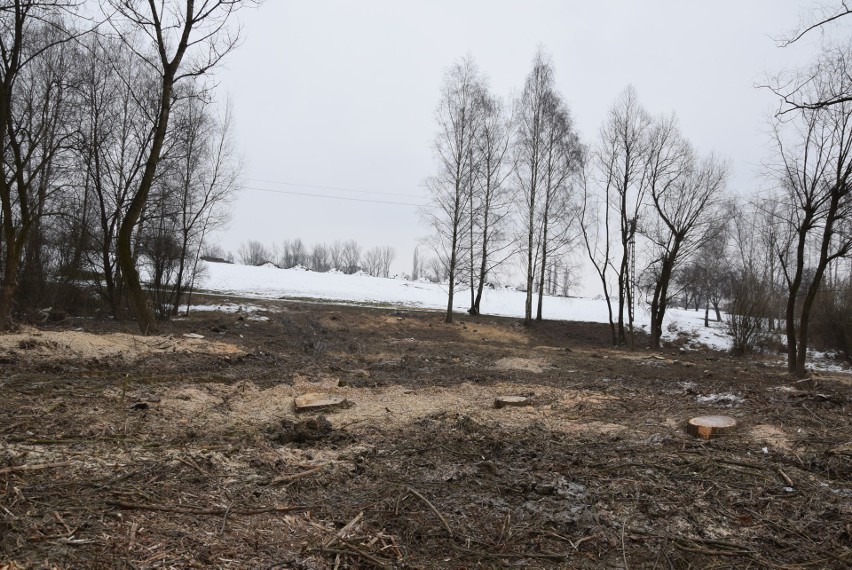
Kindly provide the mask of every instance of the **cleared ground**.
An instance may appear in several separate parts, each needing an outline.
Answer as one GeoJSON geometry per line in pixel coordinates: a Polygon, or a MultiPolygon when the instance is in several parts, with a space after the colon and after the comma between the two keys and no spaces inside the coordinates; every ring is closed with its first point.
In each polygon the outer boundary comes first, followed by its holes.
{"type": "Polygon", "coordinates": [[[0,559],[14,567],[152,568],[157,567],[328,568],[612,567],[847,568],[852,562],[852,458],[849,376],[824,374],[796,384],[777,366],[778,358],[743,360],[708,351],[628,351],[609,348],[604,325],[548,321],[526,329],[515,319],[462,317],[446,326],[438,313],[268,302],[269,311],[240,314],[202,313],[166,325],[162,337],[136,337],[131,323],[80,319],[0,337],[0,559]],[[709,413],[733,415],[740,423],[733,435],[709,441],[694,439],[683,431],[688,418],[709,413]],[[292,398],[308,391],[344,396],[351,405],[321,414],[295,414],[292,398]],[[527,396],[532,406],[493,409],[495,396],[527,396]]]}

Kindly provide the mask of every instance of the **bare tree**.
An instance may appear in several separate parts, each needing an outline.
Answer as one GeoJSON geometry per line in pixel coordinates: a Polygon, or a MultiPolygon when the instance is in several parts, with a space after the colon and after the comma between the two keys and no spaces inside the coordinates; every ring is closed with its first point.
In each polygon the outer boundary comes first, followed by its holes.
{"type": "Polygon", "coordinates": [[[419,248],[415,247],[412,260],[412,267],[411,280],[416,281],[420,279],[422,271],[423,271],[422,262],[420,255],[419,248]]]}
{"type": "Polygon", "coordinates": [[[537,263],[539,253],[536,240],[537,228],[537,216],[539,212],[543,182],[542,177],[544,168],[546,143],[546,115],[553,106],[554,90],[553,69],[548,57],[540,50],[534,57],[532,70],[526,79],[522,93],[516,104],[515,114],[516,126],[516,137],[514,147],[516,181],[519,187],[522,206],[521,213],[521,226],[524,237],[526,283],[525,324],[532,323],[532,302],[537,263]]]}
{"type": "Polygon", "coordinates": [[[305,267],[309,266],[309,258],[306,246],[305,245],[301,238],[296,238],[290,245],[290,263],[289,267],[296,267],[298,266],[305,267]]]}
{"type": "Polygon", "coordinates": [[[270,253],[262,243],[256,240],[250,240],[240,245],[237,254],[241,264],[251,266],[258,266],[270,261],[271,257],[270,253]]]}
{"type": "Polygon", "coordinates": [[[536,320],[542,321],[543,298],[546,291],[545,282],[550,256],[554,256],[574,240],[573,223],[578,212],[574,194],[576,177],[582,168],[584,150],[575,131],[570,113],[559,95],[554,93],[549,101],[549,105],[544,115],[544,128],[545,134],[542,170],[542,188],[540,204],[541,208],[537,216],[539,260],[538,297],[536,320]]]}
{"type": "Polygon", "coordinates": [[[2,229],[2,289],[0,293],[0,331],[11,326],[13,303],[18,286],[18,274],[22,254],[30,232],[47,213],[44,208],[49,194],[56,189],[55,169],[57,156],[66,145],[69,121],[65,121],[68,102],[68,75],[71,69],[67,44],[74,36],[61,19],[63,14],[75,7],[75,2],[61,2],[46,0],[10,0],[0,5],[0,154],[0,225],[2,229]]]}
{"type": "Polygon", "coordinates": [[[229,17],[243,5],[254,2],[250,0],[170,0],[161,2],[132,0],[108,0],[112,13],[111,22],[121,36],[131,30],[140,32],[150,40],[150,48],[144,52],[136,51],[152,68],[157,70],[160,77],[157,110],[151,121],[152,139],[139,185],[130,197],[129,205],[119,227],[116,254],[127,289],[128,298],[141,331],[145,334],[157,331],[154,316],[141,284],[132,249],[133,232],[143,213],[156,176],[167,134],[176,93],[175,89],[182,79],[202,76],[210,72],[238,43],[238,37],[227,25],[229,17]]]}
{"type": "Polygon", "coordinates": [[[81,195],[80,230],[79,238],[75,240],[76,256],[85,260],[86,268],[92,275],[101,297],[109,303],[114,316],[118,317],[122,306],[122,280],[115,256],[116,236],[132,190],[140,181],[146,150],[150,144],[152,134],[147,120],[154,109],[156,97],[156,77],[127,45],[131,38],[120,39],[92,33],[83,43],[85,58],[80,70],[81,78],[77,86],[77,98],[83,111],[75,147],[81,180],[75,181],[81,195]]]}
{"type": "Polygon", "coordinates": [[[336,240],[328,246],[328,251],[331,269],[342,270],[343,268],[343,255],[344,246],[343,242],[339,240],[336,240]]]}
{"type": "Polygon", "coordinates": [[[727,178],[727,167],[713,155],[699,161],[690,145],[681,137],[673,117],[657,121],[650,136],[646,178],[654,214],[650,223],[644,224],[643,231],[654,246],[653,261],[655,278],[651,303],[651,346],[659,349],[664,317],[667,309],[669,289],[676,266],[694,253],[699,246],[721,230],[721,224],[714,210],[720,200],[727,178]]]}
{"type": "MultiPolygon", "coordinates": [[[[852,101],[815,108],[802,108],[787,116],[777,116],[773,130],[777,147],[778,165],[776,170],[783,192],[779,198],[785,205],[783,222],[788,229],[787,238],[779,243],[778,253],[787,287],[786,328],[789,373],[804,377],[808,343],[808,328],[811,309],[826,270],[831,263],[852,251],[852,234],[850,230],[850,205],[849,191],[852,178],[852,101]],[[805,279],[807,260],[811,261],[809,284],[805,279]],[[797,303],[803,287],[805,292],[797,314],[797,303]],[[810,250],[817,253],[809,257],[810,250]],[[797,316],[799,327],[796,331],[797,316]]],[[[825,94],[852,87],[849,76],[825,73],[825,68],[817,64],[808,87],[815,100],[825,94]]]]}
{"type": "Polygon", "coordinates": [[[313,271],[322,272],[328,271],[331,267],[329,264],[329,248],[323,243],[314,244],[310,257],[310,266],[313,271]]]}
{"type": "Polygon", "coordinates": [[[795,43],[807,35],[815,31],[836,23],[838,21],[852,14],[852,10],[847,0],[840,0],[829,5],[825,5],[814,8],[808,16],[785,38],[779,42],[782,47],[787,47],[795,43]]]}
{"type": "Polygon", "coordinates": [[[598,162],[603,169],[602,176],[605,187],[604,193],[608,198],[606,217],[613,216],[619,239],[618,250],[612,252],[614,256],[620,254],[620,261],[615,266],[618,294],[617,323],[618,342],[633,345],[635,266],[635,241],[639,218],[647,190],[646,172],[648,156],[648,141],[652,123],[651,117],[640,104],[635,89],[629,85],[613,105],[601,130],[598,162]]]}
{"type": "Polygon", "coordinates": [[[824,46],[823,51],[816,64],[816,70],[812,69],[782,73],[764,85],[780,97],[779,115],[799,109],[817,109],[852,101],[852,92],[849,79],[851,71],[845,34],[840,33],[840,41],[832,39],[831,32],[839,28],[841,22],[845,22],[852,11],[847,0],[841,0],[813,8],[796,28],[779,41],[779,45],[786,48],[796,43],[804,37],[817,31],[821,32],[824,46]],[[834,74],[847,79],[830,85],[824,85],[825,89],[817,93],[810,86],[815,71],[819,74],[834,74]]]}
{"type": "Polygon", "coordinates": [[[381,276],[382,264],[382,253],[381,248],[377,246],[365,251],[362,258],[362,266],[364,271],[368,274],[375,277],[381,276]]]}
{"type": "Polygon", "coordinates": [[[429,273],[430,280],[435,283],[441,283],[448,279],[448,268],[441,258],[436,256],[429,259],[424,265],[424,266],[429,273]]]}
{"type": "Polygon", "coordinates": [[[193,287],[201,250],[205,238],[209,232],[223,226],[229,219],[226,207],[239,188],[239,180],[243,167],[242,159],[236,149],[233,130],[233,116],[231,104],[227,102],[223,113],[219,117],[213,116],[199,98],[192,97],[187,99],[186,109],[182,112],[179,123],[180,153],[176,167],[179,226],[179,259],[172,291],[171,315],[177,315],[184,293],[193,287]]]}
{"type": "Polygon", "coordinates": [[[341,261],[342,267],[339,268],[346,274],[353,274],[358,271],[361,258],[361,247],[353,240],[348,240],[343,244],[343,248],[341,254],[341,261]]]}
{"type": "Polygon", "coordinates": [[[511,118],[505,116],[501,101],[483,89],[481,94],[479,123],[472,151],[474,155],[473,165],[474,181],[469,201],[471,218],[470,231],[470,263],[471,301],[470,314],[480,314],[484,286],[490,274],[514,253],[514,244],[507,227],[514,198],[513,188],[507,182],[512,173],[510,146],[512,134],[511,118]]]}
{"type": "MultiPolygon", "coordinates": [[[[583,195],[579,217],[579,223],[587,255],[602,285],[603,296],[606,303],[612,344],[617,346],[618,338],[613,317],[612,297],[610,291],[611,285],[607,274],[612,265],[612,247],[610,235],[610,194],[613,185],[606,183],[598,185],[602,190],[602,196],[596,196],[592,190],[590,179],[594,174],[591,167],[587,166],[581,172],[583,195]]],[[[593,164],[605,174],[605,181],[613,173],[609,162],[614,156],[596,150],[592,158],[593,164]]]]}
{"type": "MultiPolygon", "coordinates": [[[[714,309],[716,322],[722,322],[721,304],[729,293],[731,278],[731,270],[728,252],[730,239],[730,233],[726,224],[720,219],[720,231],[699,245],[692,261],[678,273],[677,280],[684,298],[684,306],[689,306],[690,297],[697,310],[703,302],[705,311],[704,326],[709,328],[710,308],[714,309]]],[[[731,204],[726,210],[732,220],[741,220],[744,216],[731,204]]]]}
{"type": "Polygon", "coordinates": [[[423,215],[435,230],[432,246],[440,258],[445,259],[449,277],[448,298],[445,321],[450,324],[453,319],[453,301],[460,263],[462,240],[469,230],[470,218],[465,209],[470,199],[473,176],[472,162],[475,136],[482,90],[482,81],[478,68],[469,56],[455,64],[446,72],[441,92],[441,99],[436,114],[439,130],[435,143],[436,154],[438,161],[438,173],[426,181],[434,208],[424,210],[423,215]]]}
{"type": "Polygon", "coordinates": [[[289,239],[285,239],[282,244],[280,251],[274,243],[271,253],[275,259],[278,266],[287,269],[291,268],[296,265],[293,260],[291,243],[289,239]]]}
{"type": "Polygon", "coordinates": [[[390,267],[392,263],[396,256],[395,249],[389,246],[383,246],[381,249],[381,276],[386,278],[390,277],[390,267]]]}

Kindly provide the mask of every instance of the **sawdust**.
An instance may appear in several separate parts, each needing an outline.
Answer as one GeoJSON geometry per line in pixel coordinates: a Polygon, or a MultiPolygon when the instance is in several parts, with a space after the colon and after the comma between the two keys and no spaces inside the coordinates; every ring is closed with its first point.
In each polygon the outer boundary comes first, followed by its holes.
{"type": "Polygon", "coordinates": [[[294,411],[293,398],[306,392],[320,392],[344,397],[354,405],[348,408],[324,412],[335,428],[345,428],[353,432],[381,425],[384,429],[400,426],[431,415],[443,413],[466,415],[479,422],[497,422],[504,426],[526,426],[536,422],[546,422],[552,429],[566,433],[584,431],[614,432],[625,428],[619,424],[583,421],[571,412],[600,404],[613,397],[588,391],[568,391],[529,385],[501,383],[485,388],[468,382],[450,388],[437,386],[414,390],[399,386],[368,388],[340,387],[334,379],[328,378],[317,382],[296,376],[293,386],[283,384],[263,389],[248,380],[230,385],[208,383],[167,389],[160,397],[159,406],[169,420],[182,425],[199,427],[221,424],[225,430],[240,425],[256,426],[276,423],[283,419],[296,420],[305,416],[294,411]],[[533,406],[495,410],[493,406],[494,397],[519,394],[532,395],[533,406]],[[545,401],[554,403],[546,405],[534,405],[545,401]]]}
{"type": "Polygon", "coordinates": [[[194,353],[230,356],[244,354],[240,348],[232,344],[200,338],[189,338],[181,336],[141,336],[122,333],[96,334],[79,331],[39,331],[35,329],[26,329],[18,333],[0,335],[0,357],[40,362],[50,362],[76,360],[94,362],[113,359],[131,363],[148,355],[160,353],[194,353]]]}
{"type": "Polygon", "coordinates": [[[466,340],[477,342],[483,341],[501,344],[527,345],[530,341],[528,334],[524,331],[511,329],[504,326],[500,327],[485,323],[475,323],[468,324],[463,322],[459,324],[461,336],[466,340]]]}
{"type": "Polygon", "coordinates": [[[756,442],[767,445],[772,448],[783,451],[790,451],[792,448],[792,444],[788,435],[781,429],[771,425],[765,424],[760,424],[751,427],[749,434],[756,442]]]}
{"type": "Polygon", "coordinates": [[[549,363],[543,359],[535,358],[505,357],[495,361],[495,368],[499,370],[514,370],[530,372],[538,374],[542,373],[549,363]]]}

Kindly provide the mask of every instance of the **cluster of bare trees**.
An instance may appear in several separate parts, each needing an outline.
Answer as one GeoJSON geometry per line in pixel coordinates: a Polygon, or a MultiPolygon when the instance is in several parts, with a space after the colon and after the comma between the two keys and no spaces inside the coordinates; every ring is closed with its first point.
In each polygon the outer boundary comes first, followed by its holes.
{"type": "Polygon", "coordinates": [[[319,242],[309,249],[299,237],[291,241],[286,239],[280,248],[275,244],[269,249],[261,242],[253,240],[243,243],[238,250],[238,259],[242,264],[256,266],[270,263],[285,269],[300,267],[318,272],[326,272],[334,269],[347,274],[353,274],[361,270],[374,277],[390,277],[390,267],[395,257],[395,249],[389,246],[377,246],[365,251],[355,240],[337,240],[329,244],[319,242]]]}
{"type": "Polygon", "coordinates": [[[234,150],[230,112],[217,113],[205,77],[236,44],[239,37],[228,24],[229,16],[249,1],[171,0],[164,2],[11,0],[0,5],[0,183],[0,243],[2,279],[0,298],[0,329],[9,327],[14,313],[36,303],[47,302],[67,285],[90,279],[116,316],[129,306],[144,333],[156,331],[156,318],[176,313],[185,290],[191,286],[204,236],[226,218],[223,206],[236,187],[241,165],[234,150]]]}
{"type": "Polygon", "coordinates": [[[522,94],[514,103],[512,115],[508,115],[502,102],[490,92],[487,81],[470,57],[457,62],[447,71],[436,116],[439,128],[435,146],[439,166],[437,174],[426,181],[432,197],[432,207],[423,213],[436,231],[428,242],[437,255],[431,263],[443,267],[449,282],[447,322],[451,322],[455,288],[462,282],[470,289],[470,314],[479,314],[483,289],[494,269],[520,250],[526,255],[527,297],[526,320],[531,322],[533,290],[539,290],[538,315],[540,321],[545,282],[556,264],[547,262],[569,242],[571,212],[577,210],[572,190],[583,160],[583,150],[566,105],[554,88],[552,65],[543,53],[538,53],[522,94]],[[512,216],[520,208],[524,215],[512,216]]]}
{"type": "Polygon", "coordinates": [[[702,246],[723,230],[722,204],[727,175],[726,164],[713,155],[701,156],[681,133],[674,115],[654,117],[643,108],[633,87],[628,87],[615,101],[601,129],[584,177],[585,197],[580,223],[588,256],[600,279],[609,308],[609,320],[613,344],[633,344],[636,295],[641,294],[650,306],[650,340],[653,347],[660,346],[664,317],[672,295],[670,290],[679,272],[702,246]]]}
{"type": "Polygon", "coordinates": [[[436,231],[431,243],[445,267],[449,282],[447,321],[451,322],[454,292],[459,282],[466,282],[471,291],[471,314],[478,314],[483,284],[494,267],[515,253],[525,276],[525,322],[542,319],[544,293],[567,292],[573,264],[570,255],[582,242],[601,280],[609,308],[613,343],[632,343],[636,289],[640,286],[639,272],[647,286],[652,318],[651,343],[658,347],[672,281],[677,269],[720,229],[719,208],[727,174],[725,164],[713,155],[701,157],[679,131],[675,117],[652,117],[641,105],[633,88],[628,88],[615,103],[601,129],[599,140],[589,149],[581,141],[566,103],[555,87],[553,65],[544,53],[538,52],[510,117],[501,117],[487,83],[470,58],[459,61],[447,73],[437,114],[439,133],[436,142],[438,173],[428,181],[433,207],[425,214],[436,231]],[[637,272],[637,237],[641,266],[637,272]],[[538,292],[537,305],[533,318],[534,293],[538,292]]]}
{"type": "MultiPolygon", "coordinates": [[[[721,303],[728,308],[727,326],[735,352],[746,352],[772,342],[773,331],[783,331],[789,372],[803,377],[812,333],[815,329],[822,346],[852,353],[852,266],[849,259],[852,252],[852,76],[852,47],[846,42],[826,42],[812,66],[783,75],[771,88],[779,97],[779,108],[769,128],[774,149],[768,161],[767,176],[776,189],[741,204],[721,199],[725,176],[724,165],[712,156],[696,162],[693,151],[682,142],[672,120],[643,118],[632,121],[638,140],[648,140],[647,145],[634,146],[628,154],[644,163],[635,177],[633,197],[644,195],[652,207],[651,226],[647,223],[649,207],[620,208],[629,216],[619,215],[622,253],[631,238],[624,239],[625,227],[641,235],[652,253],[638,283],[651,305],[652,344],[658,344],[666,301],[678,295],[705,307],[705,323],[712,305],[719,320],[721,303]]],[[[837,8],[824,8],[814,22],[794,33],[787,46],[817,28],[834,24],[851,13],[844,4],[837,8]]],[[[611,155],[601,154],[603,179],[627,180],[626,151],[621,151],[623,170],[613,170],[611,155]]],[[[621,117],[628,117],[634,95],[628,91],[616,106],[621,117]]],[[[593,237],[589,251],[607,259],[608,239],[602,248],[593,237]]],[[[621,284],[624,268],[616,271],[619,290],[633,286],[621,284]]],[[[615,265],[601,263],[599,273],[606,284],[605,270],[615,265]]],[[[620,317],[618,339],[613,326],[614,341],[622,339],[620,317]]],[[[622,191],[615,192],[623,205],[622,191]]]]}

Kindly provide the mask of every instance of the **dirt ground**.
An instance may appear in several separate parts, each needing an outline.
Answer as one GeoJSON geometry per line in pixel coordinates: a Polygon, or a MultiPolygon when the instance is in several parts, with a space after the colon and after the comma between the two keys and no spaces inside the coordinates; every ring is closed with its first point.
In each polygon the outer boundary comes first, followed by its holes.
{"type": "Polygon", "coordinates": [[[593,323],[543,322],[527,329],[514,319],[462,316],[448,326],[438,313],[266,301],[264,311],[198,314],[163,325],[163,335],[136,337],[133,323],[76,318],[0,337],[0,568],[551,568],[848,568],[852,563],[852,376],[819,374],[797,383],[784,373],[779,355],[743,360],[707,350],[617,350],[607,345],[607,328],[593,323]],[[704,442],[684,433],[687,419],[706,414],[729,414],[739,422],[733,434],[704,442]],[[309,391],[345,397],[347,407],[297,415],[293,398],[309,391]],[[530,406],[494,409],[494,398],[502,395],[527,396],[530,406]]]}

